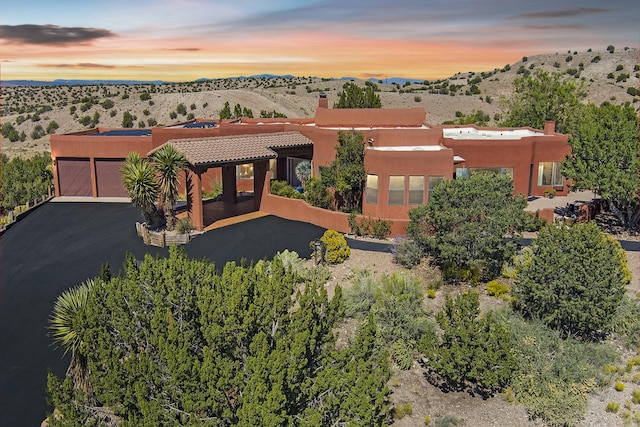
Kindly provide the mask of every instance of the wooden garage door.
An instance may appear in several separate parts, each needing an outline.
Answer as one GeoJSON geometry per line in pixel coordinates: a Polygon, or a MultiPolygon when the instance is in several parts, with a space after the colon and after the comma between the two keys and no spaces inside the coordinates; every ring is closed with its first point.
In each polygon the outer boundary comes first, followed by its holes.
{"type": "Polygon", "coordinates": [[[128,197],[127,193],[122,183],[120,169],[123,163],[124,159],[96,159],[95,162],[98,197],[128,197]]]}
{"type": "Polygon", "coordinates": [[[60,196],[92,196],[91,172],[90,167],[90,162],[88,158],[75,158],[63,159],[57,158],[57,168],[59,180],[60,196]]]}

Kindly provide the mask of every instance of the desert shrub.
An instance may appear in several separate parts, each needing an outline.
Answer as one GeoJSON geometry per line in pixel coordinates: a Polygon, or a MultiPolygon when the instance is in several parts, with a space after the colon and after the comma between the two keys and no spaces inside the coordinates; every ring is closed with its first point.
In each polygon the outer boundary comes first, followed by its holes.
{"type": "Polygon", "coordinates": [[[418,103],[422,101],[422,98],[419,96],[414,96],[414,102],[418,102],[418,103]]]}
{"type": "Polygon", "coordinates": [[[146,101],[151,99],[151,96],[149,92],[142,92],[139,97],[141,101],[146,101]]]}
{"type": "Polygon", "coordinates": [[[618,392],[620,392],[624,391],[625,387],[625,384],[619,381],[617,381],[614,385],[614,389],[618,392]]]}
{"type": "Polygon", "coordinates": [[[618,412],[620,408],[620,404],[616,402],[609,402],[605,408],[606,412],[612,413],[616,413],[618,412]]]}
{"type": "Polygon", "coordinates": [[[393,259],[394,263],[399,264],[407,268],[411,268],[419,264],[423,256],[423,247],[414,240],[409,238],[397,238],[396,241],[391,250],[393,255],[393,259]]]}
{"type": "Polygon", "coordinates": [[[361,270],[356,272],[351,282],[351,287],[347,288],[344,293],[345,309],[346,316],[362,319],[368,315],[376,300],[376,293],[378,286],[378,278],[375,273],[369,270],[361,270]]]}
{"type": "Polygon", "coordinates": [[[153,118],[149,118],[147,121],[149,127],[152,127],[157,125],[157,121],[156,119],[152,117],[153,118]]]}
{"type": "Polygon", "coordinates": [[[640,390],[633,390],[632,393],[632,403],[635,404],[640,404],[640,390]]]}
{"type": "Polygon", "coordinates": [[[31,133],[31,138],[35,140],[38,139],[42,138],[46,133],[42,126],[38,124],[38,125],[35,126],[31,133]]]}
{"type": "Polygon", "coordinates": [[[446,263],[443,268],[442,277],[448,283],[455,284],[468,283],[476,287],[480,282],[483,270],[482,264],[476,263],[466,266],[462,266],[458,264],[450,263],[446,263]]]}
{"type": "Polygon", "coordinates": [[[391,347],[393,359],[397,366],[402,370],[408,370],[411,368],[414,359],[413,348],[402,339],[399,339],[393,343],[391,347]]]}
{"type": "Polygon", "coordinates": [[[436,320],[441,331],[440,335],[430,330],[425,334],[419,344],[419,348],[426,357],[429,369],[438,374],[442,380],[440,386],[444,389],[456,389],[460,390],[472,387],[487,394],[498,391],[508,385],[517,364],[511,344],[510,332],[507,323],[499,321],[492,311],[481,316],[479,306],[479,296],[477,292],[465,292],[453,298],[447,295],[444,308],[436,314],[436,320]]]}
{"type": "Polygon", "coordinates": [[[293,187],[285,181],[272,181],[271,184],[271,192],[272,194],[284,197],[298,199],[302,199],[304,196],[293,187]]]}
{"type": "Polygon", "coordinates": [[[372,229],[372,233],[371,233],[374,238],[381,239],[385,239],[389,236],[392,223],[388,220],[384,219],[377,219],[372,221],[371,225],[372,229]]]}
{"type": "Polygon", "coordinates": [[[434,299],[436,296],[436,290],[432,289],[428,289],[427,292],[427,297],[431,299],[434,299]]]}
{"type": "Polygon", "coordinates": [[[274,258],[279,258],[286,272],[292,274],[296,277],[301,278],[304,276],[305,269],[304,264],[304,259],[300,258],[299,254],[297,252],[286,249],[282,252],[277,252],[274,258]]]}
{"type": "Polygon", "coordinates": [[[179,114],[183,116],[187,114],[186,106],[182,103],[179,103],[177,106],[175,111],[179,114]]]}
{"type": "Polygon", "coordinates": [[[100,105],[106,110],[108,110],[114,107],[114,102],[110,99],[105,99],[100,105]]]}
{"type": "Polygon", "coordinates": [[[457,426],[461,423],[460,422],[457,417],[456,417],[452,415],[445,415],[442,417],[437,419],[435,423],[436,427],[452,427],[457,426]]]}
{"type": "Polygon", "coordinates": [[[608,45],[606,49],[610,54],[614,53],[615,49],[616,48],[612,45],[608,45]]]}
{"type": "Polygon", "coordinates": [[[638,89],[638,88],[633,87],[629,87],[627,90],[627,94],[631,95],[632,96],[637,96],[640,92],[638,89]]]}
{"type": "Polygon", "coordinates": [[[53,134],[59,127],[58,123],[55,121],[51,121],[47,126],[46,130],[47,134],[53,134]]]}
{"type": "Polygon", "coordinates": [[[495,297],[500,298],[507,295],[510,291],[510,288],[508,284],[501,283],[496,280],[491,280],[487,285],[486,289],[488,294],[495,297]]]}
{"type": "Polygon", "coordinates": [[[617,335],[621,337],[627,348],[637,348],[640,344],[640,301],[636,298],[630,298],[625,296],[617,310],[612,322],[612,331],[617,335]]]}
{"type": "Polygon", "coordinates": [[[179,218],[176,224],[176,229],[179,234],[188,234],[193,230],[193,226],[192,222],[190,218],[179,218]]]}
{"type": "Polygon", "coordinates": [[[528,408],[533,418],[542,418],[549,426],[575,425],[577,421],[583,417],[585,412],[589,393],[597,387],[604,387],[610,379],[603,367],[615,360],[615,351],[612,347],[598,343],[584,343],[572,338],[562,339],[558,330],[550,330],[540,321],[529,322],[510,313],[503,313],[511,316],[507,321],[513,336],[513,348],[518,364],[512,380],[512,384],[516,401],[528,408]]]}
{"type": "Polygon", "coordinates": [[[408,415],[412,415],[413,411],[412,405],[408,403],[404,403],[406,404],[398,404],[394,406],[393,411],[393,415],[394,419],[401,419],[408,415]]]}
{"type": "Polygon", "coordinates": [[[82,116],[78,121],[81,125],[86,126],[88,126],[91,122],[92,119],[91,116],[82,116]]]}
{"type": "Polygon", "coordinates": [[[325,248],[324,260],[330,264],[338,264],[343,262],[350,257],[350,249],[343,235],[334,230],[326,230],[320,240],[324,244],[325,248]]]}
{"type": "Polygon", "coordinates": [[[501,273],[502,277],[509,279],[513,279],[517,278],[518,274],[518,272],[517,268],[513,265],[509,263],[505,263],[503,266],[501,273]]]}
{"type": "Polygon", "coordinates": [[[543,229],[532,244],[532,262],[521,270],[520,278],[514,286],[512,294],[515,299],[515,308],[529,318],[540,319],[550,327],[561,331],[566,335],[574,335],[584,339],[592,339],[597,338],[611,331],[615,314],[623,299],[626,284],[630,283],[631,275],[627,266],[626,255],[617,241],[601,231],[595,223],[578,224],[569,228],[565,226],[549,226],[543,229]]]}

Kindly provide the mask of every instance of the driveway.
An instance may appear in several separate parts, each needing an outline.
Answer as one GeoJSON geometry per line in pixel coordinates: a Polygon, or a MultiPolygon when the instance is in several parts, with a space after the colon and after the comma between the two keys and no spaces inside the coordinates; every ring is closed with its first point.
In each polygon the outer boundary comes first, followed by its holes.
{"type": "MultiPolygon", "coordinates": [[[[38,426],[51,409],[46,406],[46,378],[48,368],[61,378],[69,364],[69,356],[63,357],[61,350],[53,347],[47,332],[48,321],[55,299],[66,289],[98,274],[103,263],[109,262],[113,274],[119,270],[127,251],[141,260],[145,253],[167,255],[167,249],[146,247],[136,235],[134,222],[141,219],[139,211],[128,204],[114,203],[48,203],[33,212],[6,232],[0,239],[0,425],[5,426],[38,426]]],[[[207,258],[221,268],[228,261],[243,259],[254,260],[271,257],[278,251],[288,249],[296,251],[305,258],[310,255],[309,242],[320,237],[324,230],[312,225],[269,216],[211,231],[197,237],[187,246],[188,256],[196,258],[207,258]]]]}

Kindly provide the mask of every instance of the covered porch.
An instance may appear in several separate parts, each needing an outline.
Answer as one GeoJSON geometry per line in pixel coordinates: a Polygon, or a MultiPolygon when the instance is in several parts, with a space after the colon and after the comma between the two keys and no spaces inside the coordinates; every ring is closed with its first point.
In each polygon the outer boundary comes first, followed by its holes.
{"type": "Polygon", "coordinates": [[[185,180],[187,201],[186,212],[196,230],[203,231],[217,222],[259,210],[267,172],[274,168],[273,175],[280,168],[280,164],[286,164],[287,158],[312,158],[313,150],[313,141],[298,132],[275,132],[262,134],[168,140],[165,144],[170,144],[184,154],[188,163],[185,180]],[[220,168],[222,173],[222,201],[203,201],[203,175],[211,168],[220,168]],[[238,192],[238,168],[240,166],[251,165],[253,176],[253,192],[249,191],[238,192]],[[270,167],[270,160],[276,160],[270,167]]]}

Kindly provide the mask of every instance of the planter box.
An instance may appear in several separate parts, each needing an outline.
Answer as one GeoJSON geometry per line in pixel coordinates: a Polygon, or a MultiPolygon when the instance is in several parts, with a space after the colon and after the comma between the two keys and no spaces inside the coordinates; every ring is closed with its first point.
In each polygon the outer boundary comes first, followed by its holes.
{"type": "Polygon", "coordinates": [[[136,231],[138,236],[142,238],[145,245],[160,247],[163,247],[173,245],[183,245],[188,243],[191,238],[190,234],[167,233],[166,231],[155,232],[147,229],[144,223],[140,223],[136,222],[136,231]]]}

